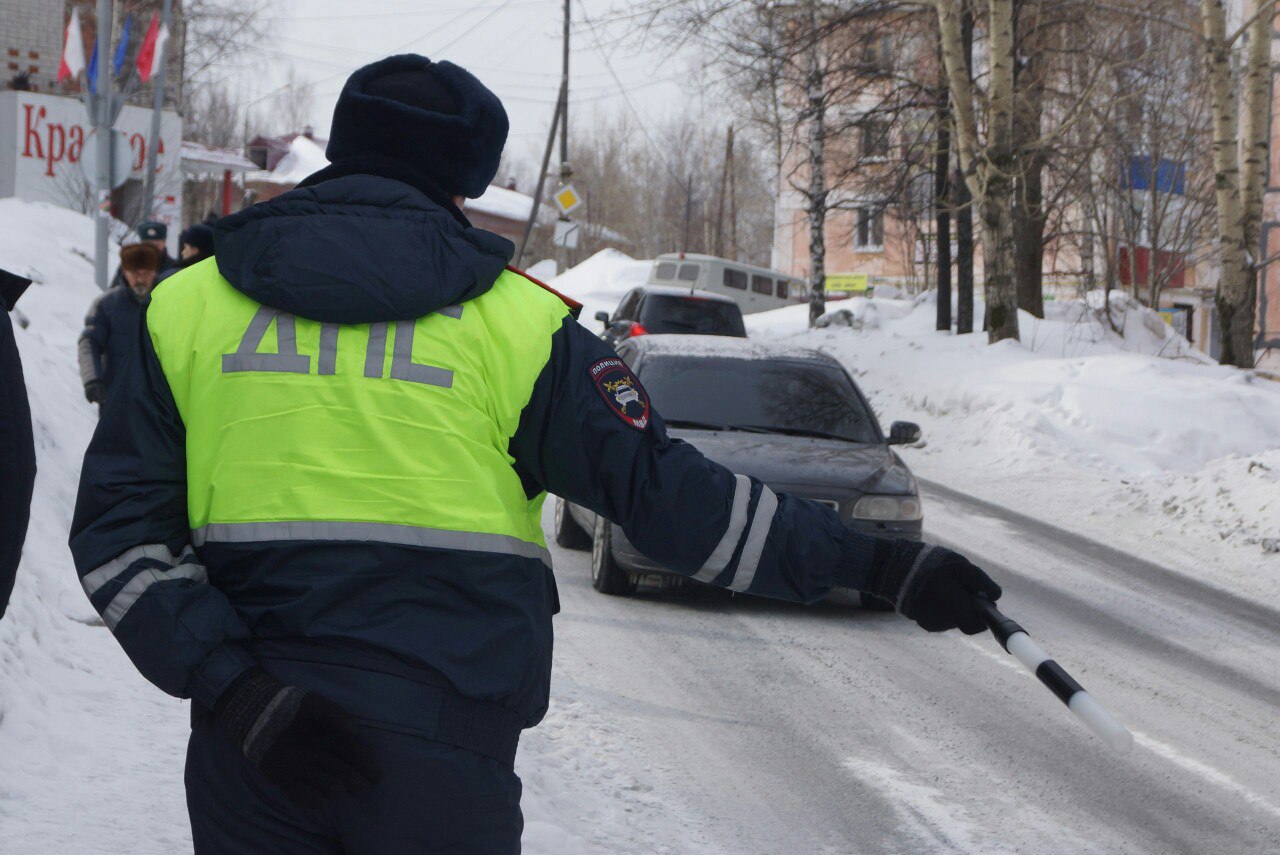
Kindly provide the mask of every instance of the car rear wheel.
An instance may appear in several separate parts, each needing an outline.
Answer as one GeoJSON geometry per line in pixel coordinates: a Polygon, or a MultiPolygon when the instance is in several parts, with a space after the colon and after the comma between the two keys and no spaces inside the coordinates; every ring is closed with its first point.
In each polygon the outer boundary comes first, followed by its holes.
{"type": "Polygon", "coordinates": [[[592,536],[581,527],[573,518],[567,503],[564,499],[557,497],[555,501],[554,512],[554,538],[556,543],[563,548],[575,550],[586,550],[592,547],[592,536]]]}
{"type": "Polygon", "coordinates": [[[597,514],[594,530],[591,565],[592,585],[599,592],[612,595],[627,595],[633,592],[635,587],[630,576],[618,563],[612,552],[612,528],[610,522],[597,514]]]}

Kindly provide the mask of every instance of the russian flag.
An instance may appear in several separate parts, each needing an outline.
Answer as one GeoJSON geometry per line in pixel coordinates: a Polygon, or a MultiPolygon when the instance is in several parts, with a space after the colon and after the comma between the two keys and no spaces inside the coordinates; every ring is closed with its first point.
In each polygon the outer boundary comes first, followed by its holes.
{"type": "Polygon", "coordinates": [[[152,76],[158,72],[163,61],[164,50],[169,34],[167,26],[161,25],[158,17],[153,17],[138,53],[137,60],[137,66],[142,83],[148,82],[152,76]]]}
{"type": "Polygon", "coordinates": [[[67,79],[76,77],[86,69],[86,62],[80,22],[78,8],[73,8],[65,34],[64,47],[56,80],[61,82],[67,79]]]}

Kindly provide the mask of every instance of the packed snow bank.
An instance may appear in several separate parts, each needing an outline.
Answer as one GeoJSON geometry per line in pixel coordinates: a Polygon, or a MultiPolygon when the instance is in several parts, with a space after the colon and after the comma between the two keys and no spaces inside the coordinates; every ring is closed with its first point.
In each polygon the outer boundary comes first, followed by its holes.
{"type": "Polygon", "coordinates": [[[1102,295],[1048,304],[1045,320],[1019,313],[1021,341],[988,346],[984,334],[961,336],[936,332],[932,293],[913,302],[860,298],[831,305],[832,313],[847,312],[853,321],[808,331],[806,305],[747,316],[749,334],[823,349],[842,361],[858,379],[885,424],[898,418],[921,423],[926,446],[903,453],[916,473],[1146,556],[1155,553],[1196,576],[1211,568],[1220,584],[1280,606],[1280,554],[1280,498],[1280,384],[1212,362],[1191,348],[1157,314],[1122,295],[1112,295],[1111,315],[1118,332],[1106,320],[1102,295]]]}
{"type": "Polygon", "coordinates": [[[578,265],[566,271],[549,283],[554,289],[584,304],[579,322],[598,333],[601,325],[594,318],[597,311],[613,312],[621,299],[629,290],[643,284],[648,278],[653,262],[649,260],[637,260],[616,249],[608,248],[598,252],[578,265]]]}

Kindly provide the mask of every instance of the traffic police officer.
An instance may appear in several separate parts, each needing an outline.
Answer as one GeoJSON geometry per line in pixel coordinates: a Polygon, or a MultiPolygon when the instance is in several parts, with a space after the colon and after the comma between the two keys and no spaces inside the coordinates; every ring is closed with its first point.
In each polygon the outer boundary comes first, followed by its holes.
{"type": "Polygon", "coordinates": [[[825,506],[774,492],[754,478],[731,473],[667,433],[642,387],[616,354],[575,321],[575,305],[510,267],[511,242],[470,226],[460,209],[462,197],[480,197],[496,173],[508,126],[501,102],[474,77],[451,63],[399,55],[360,69],[349,79],[336,106],[326,168],[287,194],[218,221],[215,257],[173,276],[155,290],[119,406],[109,408],[85,458],[71,544],[84,589],[132,660],[161,690],[193,699],[186,781],[196,852],[515,852],[522,826],[514,758],[520,729],[537,724],[547,707],[557,591],[539,523],[547,490],[612,519],[650,558],[693,578],[746,593],[809,603],[839,584],[884,597],[928,629],[982,629],[970,594],[1001,592],[983,572],[950,550],[856,534],[825,506]],[[639,394],[623,408],[608,395],[621,382],[639,394]]]}

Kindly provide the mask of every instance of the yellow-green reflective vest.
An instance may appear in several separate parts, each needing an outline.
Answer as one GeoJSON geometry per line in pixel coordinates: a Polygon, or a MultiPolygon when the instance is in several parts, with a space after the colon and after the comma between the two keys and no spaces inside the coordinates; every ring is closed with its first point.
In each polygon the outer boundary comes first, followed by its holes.
{"type": "Polygon", "coordinates": [[[483,296],[412,321],[348,325],[315,322],[271,309],[235,290],[210,259],[156,287],[147,316],[148,332],[186,429],[188,511],[194,543],[293,540],[350,540],[505,553],[548,560],[539,519],[544,494],[528,499],[507,447],[568,310],[561,299],[509,270],[483,296]]]}

